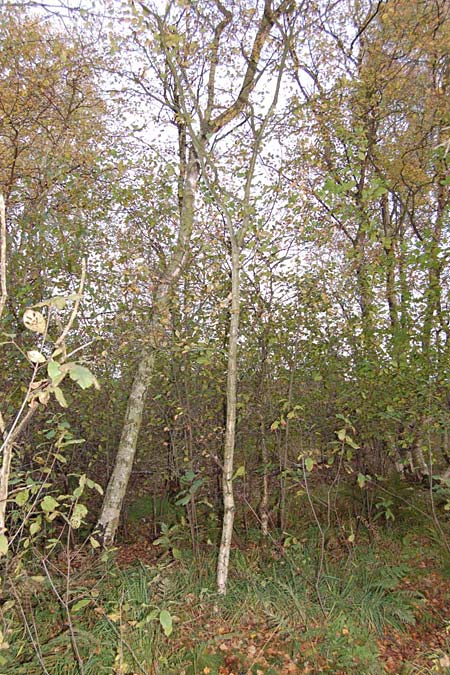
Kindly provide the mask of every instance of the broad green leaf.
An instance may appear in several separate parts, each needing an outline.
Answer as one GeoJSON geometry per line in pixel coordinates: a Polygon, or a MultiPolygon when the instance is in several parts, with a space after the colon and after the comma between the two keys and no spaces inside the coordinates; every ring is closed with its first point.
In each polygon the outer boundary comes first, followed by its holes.
{"type": "Polygon", "coordinates": [[[305,466],[307,471],[310,472],[311,472],[314,466],[314,462],[313,458],[309,457],[308,456],[305,460],[305,466]]]}
{"type": "Polygon", "coordinates": [[[92,547],[92,548],[96,549],[100,547],[100,543],[93,537],[91,536],[89,539],[90,543],[92,547]]]}
{"type": "Polygon", "coordinates": [[[78,384],[82,389],[86,389],[95,384],[95,378],[89,369],[83,366],[76,364],[71,366],[69,373],[70,378],[78,384]]]}
{"type": "Polygon", "coordinates": [[[83,494],[84,488],[85,487],[79,486],[73,490],[73,496],[76,500],[77,499],[83,494]]]}
{"type": "Polygon", "coordinates": [[[272,424],[270,428],[271,431],[277,430],[278,429],[280,425],[280,421],[279,420],[275,420],[272,424]]]}
{"type": "Polygon", "coordinates": [[[171,614],[166,610],[162,610],[159,615],[159,620],[165,634],[167,638],[172,634],[173,628],[173,623],[171,614]]]}
{"type": "Polygon", "coordinates": [[[29,491],[30,490],[26,489],[25,490],[21,490],[16,496],[14,502],[20,507],[24,505],[28,501],[29,495],[29,491]]]}
{"type": "Polygon", "coordinates": [[[60,364],[53,360],[50,360],[47,367],[47,371],[50,378],[53,381],[60,377],[62,373],[61,374],[60,364]]]}
{"type": "Polygon", "coordinates": [[[30,534],[33,535],[40,531],[41,527],[41,523],[40,523],[39,519],[31,523],[30,528],[30,534]]]}
{"type": "Polygon", "coordinates": [[[339,440],[343,442],[346,438],[346,429],[344,428],[337,430],[337,435],[339,440]]]}
{"type": "Polygon", "coordinates": [[[41,502],[41,507],[44,512],[49,513],[54,511],[59,507],[59,503],[51,496],[47,494],[41,502]]]}

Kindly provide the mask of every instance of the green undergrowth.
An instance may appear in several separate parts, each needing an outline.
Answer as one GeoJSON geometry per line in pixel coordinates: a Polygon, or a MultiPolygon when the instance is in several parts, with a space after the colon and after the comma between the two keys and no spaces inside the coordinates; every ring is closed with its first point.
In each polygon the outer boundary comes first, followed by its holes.
{"type": "MultiPolygon", "coordinates": [[[[123,570],[112,561],[87,558],[82,568],[72,572],[68,597],[66,576],[52,568],[51,581],[37,570],[21,571],[14,582],[15,604],[2,612],[3,637],[7,646],[0,650],[0,675],[35,675],[47,672],[53,675],[100,675],[150,673],[165,675],[227,672],[227,657],[241,664],[239,672],[282,673],[286,657],[300,672],[375,675],[386,672],[377,641],[388,632],[407,632],[426,614],[426,599],[420,590],[420,559],[434,560],[436,571],[443,562],[440,544],[429,539],[424,550],[424,538],[414,533],[399,537],[393,528],[381,534],[376,542],[360,541],[356,547],[343,546],[341,551],[323,549],[313,528],[301,538],[291,538],[285,547],[274,542],[250,544],[243,550],[237,548],[232,551],[228,594],[222,599],[215,594],[215,557],[202,551],[195,561],[187,550],[182,551],[180,560],[165,559],[160,565],[151,566],[138,563],[123,570]],[[69,615],[63,605],[69,596],[69,615]]],[[[441,672],[432,669],[440,654],[429,653],[430,670],[417,670],[412,662],[407,672],[441,672]]]]}

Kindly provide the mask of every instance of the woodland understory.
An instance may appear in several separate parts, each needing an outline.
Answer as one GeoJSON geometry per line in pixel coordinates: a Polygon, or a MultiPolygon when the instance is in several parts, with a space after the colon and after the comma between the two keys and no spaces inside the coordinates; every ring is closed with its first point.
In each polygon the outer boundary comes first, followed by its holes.
{"type": "Polygon", "coordinates": [[[450,177],[450,3],[439,0],[0,0],[0,675],[158,675],[417,674],[450,673],[450,177]]]}

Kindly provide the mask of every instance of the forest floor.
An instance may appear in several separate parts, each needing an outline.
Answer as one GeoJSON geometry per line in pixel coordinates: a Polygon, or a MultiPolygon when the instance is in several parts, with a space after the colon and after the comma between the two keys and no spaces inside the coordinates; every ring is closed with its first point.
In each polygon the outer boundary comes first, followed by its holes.
{"type": "Polygon", "coordinates": [[[14,583],[16,618],[3,617],[3,631],[9,647],[0,649],[0,675],[228,675],[283,675],[296,674],[377,675],[450,674],[450,559],[443,530],[436,532],[429,523],[379,523],[370,531],[342,537],[337,530],[321,540],[313,523],[298,530],[303,534],[263,542],[257,531],[236,538],[231,557],[227,597],[219,599],[215,591],[215,547],[205,542],[194,554],[185,540],[168,541],[155,547],[140,523],[128,531],[127,538],[108,556],[83,550],[68,557],[62,553],[48,567],[51,575],[22,570],[14,583]]]}
{"type": "MultiPolygon", "coordinates": [[[[450,673],[450,569],[444,566],[426,538],[418,536],[404,546],[388,538],[378,547],[375,556],[381,560],[388,570],[396,563],[408,559],[407,568],[397,564],[399,577],[386,576],[389,580],[365,589],[366,597],[361,600],[368,605],[359,608],[365,622],[371,624],[370,605],[375,603],[372,594],[395,589],[398,594],[398,617],[404,612],[404,624],[392,625],[386,613],[387,625],[378,630],[376,625],[369,625],[370,633],[367,644],[365,632],[361,635],[352,615],[358,608],[352,606],[349,596],[348,614],[344,608],[337,620],[320,615],[298,629],[293,637],[292,631],[251,605],[246,606],[246,597],[242,597],[241,611],[228,613],[217,611],[217,606],[204,605],[196,594],[186,595],[184,611],[188,610],[188,618],[180,622],[182,628],[173,645],[174,650],[191,656],[193,663],[179,671],[180,675],[200,674],[211,675],[274,675],[334,673],[338,675],[353,673],[408,675],[414,673],[450,673]],[[412,600],[408,608],[401,607],[406,598],[412,600]],[[410,608],[414,616],[407,616],[410,608]]],[[[142,541],[129,546],[122,546],[118,552],[117,563],[126,569],[138,561],[154,562],[154,552],[142,541]]],[[[248,547],[244,553],[238,552],[250,567],[257,553],[256,547],[248,547]]],[[[383,592],[379,598],[382,612],[383,592]]]]}

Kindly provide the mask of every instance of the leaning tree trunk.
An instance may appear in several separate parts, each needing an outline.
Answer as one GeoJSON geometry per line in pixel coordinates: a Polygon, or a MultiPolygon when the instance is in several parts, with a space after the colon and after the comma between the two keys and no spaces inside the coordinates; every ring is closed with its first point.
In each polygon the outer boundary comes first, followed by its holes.
{"type": "Polygon", "coordinates": [[[114,467],[105,494],[101,513],[97,525],[103,545],[108,546],[113,543],[119,522],[122,507],[133,465],[142,418],[148,384],[151,378],[154,369],[155,353],[152,351],[141,356],[128,401],[125,418],[114,467]]]}
{"type": "Polygon", "coordinates": [[[184,186],[180,203],[180,226],[176,247],[156,290],[153,311],[153,317],[149,332],[150,343],[145,346],[141,356],[128,401],[121,437],[113,471],[106,490],[100,516],[97,524],[102,544],[109,547],[114,541],[125,496],[136,452],[138,437],[141,426],[147,390],[154,371],[156,351],[164,347],[166,339],[166,332],[170,310],[170,294],[183,269],[188,253],[188,248],[194,220],[194,205],[199,176],[199,166],[195,152],[191,149],[185,175],[184,186]]]}

